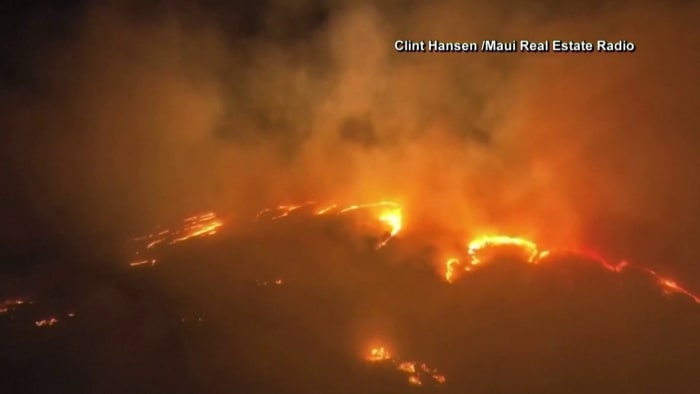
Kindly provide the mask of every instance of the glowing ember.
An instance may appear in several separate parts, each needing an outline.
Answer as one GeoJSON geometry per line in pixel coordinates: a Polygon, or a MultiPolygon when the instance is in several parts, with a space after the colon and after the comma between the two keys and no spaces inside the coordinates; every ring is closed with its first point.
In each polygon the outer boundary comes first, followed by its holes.
{"type": "Polygon", "coordinates": [[[417,368],[418,363],[411,361],[394,360],[389,352],[383,347],[376,347],[371,349],[369,353],[366,357],[366,360],[372,362],[389,362],[393,364],[395,369],[407,375],[408,384],[414,386],[422,386],[424,381],[432,378],[436,384],[444,384],[446,380],[444,376],[438,373],[437,369],[431,369],[424,363],[420,364],[420,368],[417,368]]]}
{"type": "Polygon", "coordinates": [[[398,365],[398,369],[402,371],[411,374],[417,373],[416,372],[415,362],[402,362],[398,365]]]}
{"type": "Polygon", "coordinates": [[[0,302],[0,314],[4,314],[9,312],[16,308],[17,307],[24,304],[26,302],[20,299],[9,299],[4,301],[0,302]]]}
{"type": "Polygon", "coordinates": [[[156,259],[149,259],[145,260],[140,260],[129,263],[130,266],[139,266],[148,264],[153,265],[155,265],[156,261],[156,259]]]}
{"type": "Polygon", "coordinates": [[[410,385],[416,386],[420,386],[422,385],[422,381],[421,381],[419,376],[415,375],[411,375],[408,377],[408,381],[410,385]]]}
{"type": "Polygon", "coordinates": [[[58,321],[59,320],[54,317],[49,318],[45,319],[35,321],[35,325],[38,327],[47,327],[55,325],[58,321]]]}
{"type": "Polygon", "coordinates": [[[281,205],[271,208],[266,208],[258,212],[255,217],[255,221],[259,221],[263,217],[268,214],[272,215],[270,220],[275,220],[283,218],[289,216],[289,214],[301,208],[316,204],[315,202],[311,201],[298,204],[287,204],[281,205]]]}
{"type": "Polygon", "coordinates": [[[446,379],[444,376],[445,375],[437,374],[433,374],[432,376],[434,380],[438,383],[442,384],[445,383],[446,379]]]}

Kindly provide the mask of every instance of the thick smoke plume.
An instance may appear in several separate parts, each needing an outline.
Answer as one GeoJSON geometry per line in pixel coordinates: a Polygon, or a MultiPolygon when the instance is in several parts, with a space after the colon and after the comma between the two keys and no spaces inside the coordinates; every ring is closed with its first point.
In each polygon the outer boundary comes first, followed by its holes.
{"type": "MultiPolygon", "coordinates": [[[[684,247],[697,241],[698,171],[697,102],[693,79],[700,60],[696,49],[700,35],[693,27],[700,13],[697,4],[608,4],[583,10],[545,4],[523,7],[513,4],[467,5],[457,2],[412,3],[410,7],[387,1],[373,5],[352,3],[268,2],[262,12],[212,12],[190,7],[166,7],[154,11],[122,6],[87,7],[69,33],[40,50],[31,65],[32,85],[8,90],[2,99],[8,139],[4,147],[17,175],[10,187],[26,200],[33,215],[50,219],[40,227],[75,238],[97,234],[121,235],[132,229],[193,211],[215,209],[241,218],[268,204],[309,199],[343,201],[394,199],[405,205],[407,227],[461,238],[463,232],[499,230],[564,244],[591,240],[622,254],[636,253],[678,262],[671,270],[692,272],[691,262],[700,252],[684,247]],[[460,41],[539,39],[635,41],[637,52],[621,54],[398,54],[392,48],[396,39],[460,41]]],[[[15,226],[7,235],[37,230],[15,226]]],[[[24,214],[10,214],[12,223],[24,214]]]]}

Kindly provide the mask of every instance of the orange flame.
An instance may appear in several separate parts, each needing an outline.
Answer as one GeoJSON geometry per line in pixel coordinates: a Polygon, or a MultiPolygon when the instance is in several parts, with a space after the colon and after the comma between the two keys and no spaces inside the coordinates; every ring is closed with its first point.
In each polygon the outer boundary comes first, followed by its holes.
{"type": "MultiPolygon", "coordinates": [[[[665,293],[685,295],[700,305],[700,296],[683,287],[675,281],[666,278],[643,266],[634,266],[624,260],[614,265],[594,252],[568,249],[556,250],[542,249],[534,242],[524,238],[505,235],[484,235],[475,238],[468,243],[467,248],[470,264],[463,267],[463,271],[470,271],[483,263],[483,251],[505,247],[518,248],[526,255],[528,263],[534,264],[568,254],[575,254],[596,262],[609,271],[618,273],[631,268],[643,271],[655,279],[665,293]]],[[[182,228],[174,230],[167,229],[134,239],[139,242],[147,242],[145,250],[149,250],[162,243],[171,244],[185,241],[192,238],[216,234],[223,222],[212,212],[201,215],[196,215],[185,219],[182,228]]],[[[403,217],[402,208],[399,204],[389,201],[380,201],[373,203],[351,205],[341,208],[336,204],[331,204],[315,211],[314,215],[325,215],[332,212],[340,214],[362,209],[379,209],[377,220],[388,227],[389,236],[377,245],[377,249],[383,246],[403,229],[403,217]]],[[[271,221],[282,218],[303,207],[316,205],[316,202],[310,201],[306,203],[282,205],[262,210],[256,216],[256,222],[266,213],[272,213],[271,221]]],[[[450,257],[445,262],[444,278],[449,283],[453,283],[456,279],[462,263],[458,258],[450,257]]],[[[129,266],[153,265],[157,259],[140,257],[131,262],[129,266]]],[[[0,304],[0,313],[7,313],[8,305],[0,304]]]]}
{"type": "Polygon", "coordinates": [[[528,253],[528,262],[533,263],[537,262],[537,257],[539,252],[536,244],[528,240],[523,238],[500,235],[489,235],[479,237],[471,241],[468,246],[468,252],[471,257],[471,264],[476,265],[481,262],[478,257],[479,252],[490,247],[504,247],[508,246],[521,248],[528,253]]]}
{"type": "Polygon", "coordinates": [[[433,374],[432,376],[435,381],[441,384],[445,383],[446,379],[444,375],[438,374],[433,374]]]}
{"type": "Polygon", "coordinates": [[[416,372],[415,362],[402,362],[398,365],[398,369],[402,371],[411,374],[415,374],[416,372]]]}
{"type": "Polygon", "coordinates": [[[456,258],[448,258],[445,264],[446,267],[445,278],[448,283],[452,283],[455,279],[456,271],[456,267],[460,265],[462,263],[456,258]]]}
{"type": "Polygon", "coordinates": [[[417,363],[413,361],[394,360],[388,351],[383,346],[371,348],[365,359],[370,362],[390,362],[394,364],[395,369],[407,375],[408,384],[414,386],[422,386],[424,377],[428,379],[432,378],[436,383],[441,384],[445,383],[446,380],[444,376],[438,373],[437,369],[431,369],[424,363],[420,364],[420,368],[417,368],[417,363]]]}
{"type": "Polygon", "coordinates": [[[269,220],[277,220],[289,216],[293,212],[301,208],[312,205],[316,205],[316,202],[312,201],[302,203],[298,204],[285,204],[270,208],[266,208],[258,212],[255,217],[255,221],[259,221],[263,216],[269,213],[274,214],[269,220]]]}
{"type": "Polygon", "coordinates": [[[316,211],[315,215],[323,215],[337,208],[338,206],[337,204],[333,204],[326,207],[316,211]]]}
{"type": "Polygon", "coordinates": [[[367,360],[373,362],[383,361],[390,360],[391,358],[391,354],[382,346],[382,347],[371,348],[369,355],[367,356],[367,360]]]}
{"type": "MultiPolygon", "coordinates": [[[[402,230],[403,222],[402,207],[397,203],[390,201],[379,201],[379,202],[360,204],[353,204],[341,208],[339,205],[334,203],[315,210],[314,215],[319,216],[335,213],[340,215],[354,211],[365,209],[375,209],[379,210],[376,219],[388,228],[389,236],[377,245],[377,249],[384,246],[402,230]]],[[[264,216],[268,214],[272,215],[269,220],[277,220],[289,216],[289,214],[303,207],[318,205],[314,200],[299,204],[289,204],[281,205],[271,208],[266,208],[260,211],[256,214],[255,221],[259,221],[264,216]]]]}
{"type": "MultiPolygon", "coordinates": [[[[479,258],[479,253],[487,249],[506,246],[520,248],[526,253],[528,263],[537,264],[544,260],[569,255],[576,255],[597,263],[605,269],[616,273],[620,273],[627,269],[636,269],[645,273],[653,278],[661,287],[665,294],[682,294],[700,305],[700,296],[683,287],[675,281],[661,276],[654,270],[641,266],[632,265],[628,261],[623,260],[615,264],[610,262],[593,251],[585,251],[574,249],[562,249],[558,251],[546,250],[541,250],[535,242],[522,238],[503,235],[490,235],[477,237],[468,244],[468,253],[471,258],[471,266],[479,265],[483,262],[479,258]]],[[[456,272],[455,268],[461,263],[455,258],[448,258],[445,263],[445,278],[448,283],[454,283],[456,272]]],[[[465,271],[470,271],[470,267],[465,267],[465,271]]]]}
{"type": "Polygon", "coordinates": [[[151,253],[157,246],[164,245],[171,245],[189,240],[195,238],[210,236],[216,234],[223,223],[212,211],[204,214],[192,216],[184,219],[179,228],[160,230],[144,236],[134,238],[134,241],[141,244],[145,243],[145,247],[135,252],[135,257],[134,261],[130,262],[128,266],[135,267],[149,265],[153,266],[157,263],[155,258],[141,255],[151,253]]]}
{"type": "Polygon", "coordinates": [[[408,377],[408,381],[410,385],[417,386],[421,386],[422,384],[422,382],[419,376],[415,375],[411,375],[408,377]]]}

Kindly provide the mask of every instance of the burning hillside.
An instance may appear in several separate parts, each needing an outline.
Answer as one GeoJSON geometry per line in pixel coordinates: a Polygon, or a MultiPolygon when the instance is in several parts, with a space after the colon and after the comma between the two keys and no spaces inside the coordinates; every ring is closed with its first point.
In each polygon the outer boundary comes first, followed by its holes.
{"type": "MultiPolygon", "coordinates": [[[[579,340],[598,344],[590,348],[601,355],[636,348],[648,358],[653,335],[670,319],[680,319],[687,325],[676,334],[685,339],[700,326],[700,310],[690,306],[699,302],[697,295],[648,268],[627,262],[611,263],[589,251],[566,248],[544,248],[527,239],[501,235],[482,235],[464,243],[462,253],[440,262],[445,252],[434,247],[419,253],[408,244],[417,242],[405,217],[411,213],[395,202],[384,202],[349,205],[310,203],[273,207],[252,215],[246,233],[226,231],[232,224],[213,213],[192,216],[171,227],[159,226],[151,234],[132,239],[134,257],[119,274],[121,283],[107,296],[100,289],[105,278],[95,277],[96,286],[68,288],[70,303],[54,306],[56,300],[45,298],[56,290],[44,289],[30,298],[9,298],[1,304],[0,324],[8,338],[15,338],[15,351],[59,342],[72,343],[76,350],[61,350],[70,359],[80,352],[122,377],[120,387],[131,390],[145,382],[159,382],[174,367],[186,374],[174,381],[186,391],[210,392],[214,386],[230,388],[257,387],[264,392],[286,392],[284,387],[300,387],[306,392],[400,392],[404,389],[457,393],[474,386],[479,393],[494,385],[486,371],[501,371],[514,379],[513,385],[546,388],[548,383],[539,379],[526,383],[525,376],[558,361],[560,354],[550,346],[572,347],[579,340]],[[558,318],[580,316],[583,310],[599,319],[576,328],[558,318]],[[129,343],[127,351],[106,343],[95,346],[93,334],[129,343]],[[664,302],[645,283],[653,284],[672,297],[664,302]],[[52,335],[33,339],[36,345],[27,345],[33,328],[52,335]],[[163,364],[145,379],[149,363],[163,364]],[[658,320],[645,328],[633,327],[647,319],[658,320]],[[512,349],[495,338],[510,338],[512,349]],[[128,362],[133,353],[140,355],[135,365],[128,362]],[[602,273],[620,274],[621,282],[602,273]],[[157,346],[176,346],[165,352],[157,346]],[[616,316],[608,316],[608,308],[614,309],[616,316]],[[147,255],[148,264],[137,261],[147,255]],[[533,362],[525,366],[523,356],[533,362]],[[493,357],[501,357],[497,367],[493,357]]],[[[637,375],[635,361],[618,361],[624,376],[637,375]]],[[[694,343],[667,342],[669,348],[683,348],[700,350],[694,343]]],[[[578,368],[590,368],[592,360],[585,358],[570,362],[578,368]]],[[[681,369],[668,376],[685,379],[681,369]]],[[[626,387],[623,378],[610,387],[626,387]]],[[[562,379],[576,379],[567,371],[562,379]]]]}
{"type": "MultiPolygon", "coordinates": [[[[529,264],[537,264],[561,261],[571,258],[577,258],[592,262],[609,271],[616,273],[621,273],[626,270],[635,270],[645,273],[658,284],[665,294],[680,294],[700,305],[700,297],[673,280],[662,276],[654,270],[643,266],[631,264],[625,260],[614,263],[608,261],[597,253],[589,250],[568,248],[557,248],[543,249],[531,240],[505,235],[481,235],[467,242],[464,252],[466,258],[449,257],[444,263],[444,270],[441,274],[448,283],[453,283],[459,276],[493,260],[495,254],[515,254],[529,264]]],[[[348,215],[358,212],[365,212],[363,229],[367,230],[367,220],[374,221],[374,229],[383,228],[383,233],[375,234],[378,240],[375,246],[378,250],[399,234],[403,227],[402,207],[396,202],[381,201],[376,203],[357,204],[342,206],[335,204],[322,205],[315,202],[307,202],[299,204],[281,205],[259,211],[255,216],[255,223],[268,218],[271,222],[297,214],[312,217],[348,215]]],[[[195,238],[215,235],[224,224],[213,212],[185,219],[181,227],[170,229],[157,229],[152,233],[134,239],[146,247],[135,250],[136,261],[129,263],[130,267],[156,263],[156,257],[139,260],[142,256],[161,244],[169,245],[195,238]]]]}

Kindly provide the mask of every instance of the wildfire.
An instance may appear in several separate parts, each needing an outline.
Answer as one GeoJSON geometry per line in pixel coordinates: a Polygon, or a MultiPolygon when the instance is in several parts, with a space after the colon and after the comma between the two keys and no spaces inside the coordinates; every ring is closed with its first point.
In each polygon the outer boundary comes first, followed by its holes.
{"type": "Polygon", "coordinates": [[[143,246],[135,252],[135,259],[128,264],[133,267],[156,264],[156,258],[147,255],[161,245],[171,245],[189,240],[195,238],[210,236],[216,234],[223,223],[213,212],[192,216],[184,219],[180,226],[174,229],[158,229],[152,233],[142,236],[134,238],[134,242],[143,246]]]}
{"type": "Polygon", "coordinates": [[[471,264],[476,265],[482,262],[478,256],[481,251],[487,248],[496,247],[516,247],[528,252],[528,262],[532,263],[536,263],[539,252],[536,244],[528,240],[523,238],[498,235],[490,235],[488,236],[481,236],[471,241],[468,246],[468,252],[471,257],[471,264]]]}
{"type": "Polygon", "coordinates": [[[270,220],[275,220],[283,218],[289,216],[293,212],[301,208],[317,204],[313,201],[310,201],[299,204],[287,204],[281,205],[271,208],[266,208],[258,212],[255,217],[255,221],[258,221],[266,215],[271,214],[270,220]]]}
{"type": "Polygon", "coordinates": [[[153,265],[155,265],[156,261],[156,259],[148,259],[144,260],[140,260],[129,263],[130,266],[139,266],[148,264],[153,265]]]}
{"type": "MultiPolygon", "coordinates": [[[[636,269],[651,276],[667,294],[681,294],[700,304],[700,297],[682,286],[675,281],[664,277],[649,268],[633,265],[624,260],[617,263],[611,263],[591,250],[554,249],[545,249],[529,239],[514,236],[494,234],[479,236],[467,243],[466,250],[469,262],[465,265],[458,257],[451,257],[445,260],[444,279],[449,283],[454,283],[461,272],[467,272],[482,265],[487,257],[483,256],[489,251],[496,251],[506,248],[521,252],[528,263],[535,264],[558,257],[577,256],[596,262],[602,267],[612,272],[620,273],[628,269],[636,269]]],[[[261,210],[255,217],[256,222],[268,214],[271,221],[280,219],[304,208],[313,207],[313,216],[341,215],[360,210],[368,210],[378,222],[386,226],[388,235],[378,243],[377,248],[383,247],[403,229],[403,212],[400,204],[390,201],[383,201],[343,206],[333,203],[321,206],[313,200],[297,204],[286,204],[261,210]]],[[[147,253],[162,244],[170,245],[191,239],[215,234],[224,223],[213,212],[187,217],[177,229],[161,229],[145,236],[139,237],[134,240],[146,246],[135,253],[136,257],[129,265],[133,267],[146,265],[155,266],[157,259],[147,253]]],[[[12,305],[6,301],[0,305],[0,313],[5,313],[12,305]]],[[[281,280],[277,280],[269,284],[281,284],[281,280]]],[[[269,282],[259,282],[266,286],[269,282]]]]}
{"type": "MultiPolygon", "coordinates": [[[[492,248],[514,247],[520,249],[527,257],[527,263],[537,264],[543,261],[557,257],[578,256],[597,263],[606,270],[616,273],[620,273],[628,269],[634,269],[646,273],[660,285],[665,294],[677,294],[684,295],[700,305],[700,296],[679,285],[676,281],[663,277],[653,270],[642,266],[633,265],[625,260],[616,263],[612,263],[594,252],[586,250],[563,249],[559,250],[542,249],[534,242],[523,238],[500,235],[479,236],[468,243],[467,252],[470,257],[471,266],[481,265],[483,262],[479,257],[481,253],[492,248]]],[[[462,264],[458,258],[450,258],[445,261],[445,268],[444,278],[448,283],[452,283],[456,280],[457,268],[462,264]]],[[[470,271],[472,267],[466,266],[463,271],[470,271]]]]}
{"type": "Polygon", "coordinates": [[[395,236],[401,230],[402,226],[402,216],[399,208],[394,210],[383,212],[379,217],[379,220],[388,225],[390,229],[390,235],[395,236]]]}
{"type": "Polygon", "coordinates": [[[419,364],[413,361],[407,361],[394,359],[388,351],[383,346],[370,349],[369,353],[365,358],[367,361],[375,363],[380,362],[393,364],[395,369],[407,375],[408,384],[414,386],[422,386],[424,381],[427,379],[431,379],[437,384],[444,384],[446,380],[444,375],[440,374],[437,369],[431,368],[424,363],[419,364]]]}
{"type": "Polygon", "coordinates": [[[662,288],[662,289],[665,294],[679,294],[684,295],[692,299],[696,303],[700,304],[700,296],[693,293],[681,286],[677,282],[663,277],[659,275],[654,271],[650,269],[645,268],[641,268],[646,272],[654,277],[662,288]]]}
{"type": "Polygon", "coordinates": [[[456,272],[457,267],[461,264],[459,260],[456,258],[448,258],[445,264],[446,266],[445,278],[448,283],[452,283],[455,278],[456,272]]]}
{"type": "Polygon", "coordinates": [[[410,375],[408,378],[408,381],[410,385],[417,386],[421,386],[422,384],[422,382],[418,376],[414,375],[410,375]]]}
{"type": "Polygon", "coordinates": [[[18,299],[9,299],[4,301],[0,302],[0,314],[4,314],[9,312],[16,308],[17,307],[24,304],[25,302],[24,300],[18,299]]]}
{"type": "MultiPolygon", "coordinates": [[[[40,327],[49,327],[53,326],[59,322],[59,319],[55,316],[51,316],[53,317],[48,317],[43,319],[37,320],[34,322],[35,326],[40,327]]],[[[77,315],[73,312],[70,312],[65,314],[66,317],[71,318],[75,317],[77,315]]]]}
{"type": "Polygon", "coordinates": [[[383,361],[387,360],[391,360],[391,354],[383,347],[377,347],[371,349],[368,356],[367,355],[367,360],[373,362],[383,361]]]}
{"type": "Polygon", "coordinates": [[[338,206],[337,204],[333,204],[318,210],[314,213],[317,215],[323,215],[337,208],[338,206]]]}
{"type": "Polygon", "coordinates": [[[210,235],[214,235],[223,224],[220,220],[217,219],[215,214],[211,212],[206,214],[198,216],[195,216],[185,219],[185,225],[178,234],[182,234],[177,236],[168,243],[173,244],[193,238],[210,235]]]}
{"type": "MultiPolygon", "coordinates": [[[[383,247],[401,231],[403,224],[402,206],[397,203],[390,201],[379,201],[379,202],[360,204],[354,204],[342,207],[335,203],[326,205],[313,211],[315,216],[322,216],[332,214],[340,215],[360,210],[367,210],[376,211],[376,219],[387,227],[388,236],[377,245],[377,249],[383,247]]],[[[277,220],[288,216],[293,212],[303,208],[318,205],[315,201],[310,201],[299,204],[285,204],[270,208],[266,208],[258,212],[255,217],[256,222],[260,220],[267,215],[271,215],[269,220],[277,220]]]]}
{"type": "Polygon", "coordinates": [[[416,372],[415,362],[402,362],[398,365],[398,369],[402,371],[411,374],[415,374],[416,372]]]}

